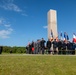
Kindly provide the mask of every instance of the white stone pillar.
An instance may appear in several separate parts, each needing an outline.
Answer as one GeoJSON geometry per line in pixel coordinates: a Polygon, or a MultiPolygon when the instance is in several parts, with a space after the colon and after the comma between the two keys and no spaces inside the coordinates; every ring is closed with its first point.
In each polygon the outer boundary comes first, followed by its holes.
{"type": "Polygon", "coordinates": [[[51,31],[52,29],[54,39],[58,36],[57,27],[57,15],[55,14],[57,14],[56,10],[49,10],[47,15],[48,17],[48,39],[52,38],[51,37],[51,31]]]}

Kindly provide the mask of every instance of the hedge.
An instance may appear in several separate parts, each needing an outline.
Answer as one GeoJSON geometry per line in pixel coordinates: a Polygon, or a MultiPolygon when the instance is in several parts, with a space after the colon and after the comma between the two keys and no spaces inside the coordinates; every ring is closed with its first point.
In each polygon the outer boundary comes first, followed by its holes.
{"type": "Polygon", "coordinates": [[[7,53],[26,53],[26,47],[19,47],[15,46],[13,47],[7,46],[3,46],[3,48],[2,52],[7,53]]]}

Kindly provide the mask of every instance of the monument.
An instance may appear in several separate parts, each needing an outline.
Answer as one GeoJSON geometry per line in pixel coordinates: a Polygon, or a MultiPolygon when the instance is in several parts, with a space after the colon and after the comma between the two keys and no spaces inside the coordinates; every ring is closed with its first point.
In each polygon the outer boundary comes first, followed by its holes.
{"type": "Polygon", "coordinates": [[[47,15],[48,17],[48,39],[55,38],[53,39],[57,38],[58,35],[57,30],[57,14],[56,10],[49,10],[47,15]],[[52,35],[51,36],[51,34],[52,34],[52,35]]]}

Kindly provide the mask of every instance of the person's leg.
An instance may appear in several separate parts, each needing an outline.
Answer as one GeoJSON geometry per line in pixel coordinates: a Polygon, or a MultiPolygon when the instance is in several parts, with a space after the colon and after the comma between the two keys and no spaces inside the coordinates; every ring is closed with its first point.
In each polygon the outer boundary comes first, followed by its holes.
{"type": "Polygon", "coordinates": [[[42,54],[44,54],[44,48],[42,48],[42,54]]]}

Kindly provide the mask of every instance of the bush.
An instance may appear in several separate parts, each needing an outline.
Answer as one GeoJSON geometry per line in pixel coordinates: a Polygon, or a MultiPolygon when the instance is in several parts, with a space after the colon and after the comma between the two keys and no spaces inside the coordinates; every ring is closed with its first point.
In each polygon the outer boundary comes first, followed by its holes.
{"type": "Polygon", "coordinates": [[[3,46],[3,52],[7,53],[11,53],[9,52],[14,53],[26,53],[26,48],[24,47],[18,47],[14,46],[14,47],[7,46],[3,46]]]}
{"type": "Polygon", "coordinates": [[[3,46],[3,52],[9,53],[11,49],[11,47],[7,46],[3,46]]]}

